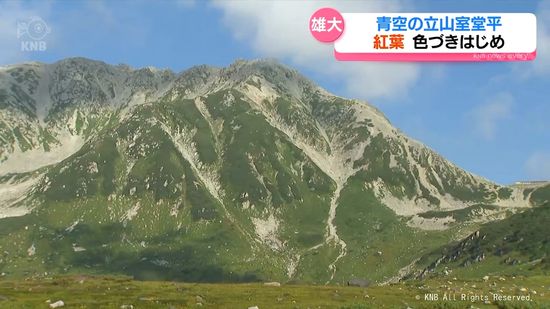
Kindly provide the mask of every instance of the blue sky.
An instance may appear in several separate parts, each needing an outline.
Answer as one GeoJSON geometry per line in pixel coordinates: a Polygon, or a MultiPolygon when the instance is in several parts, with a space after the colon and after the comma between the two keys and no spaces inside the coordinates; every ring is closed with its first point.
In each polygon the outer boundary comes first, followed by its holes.
{"type": "Polygon", "coordinates": [[[432,148],[464,169],[497,182],[505,184],[524,179],[550,179],[550,100],[548,96],[550,84],[550,23],[550,1],[472,1],[363,1],[218,1],[82,1],[40,1],[32,2],[0,1],[0,65],[32,60],[50,63],[66,57],[79,56],[100,60],[113,64],[125,63],[135,67],[152,66],[180,71],[198,64],[227,66],[236,59],[274,58],[299,70],[308,77],[335,94],[365,100],[381,109],[396,127],[432,148]],[[324,6],[331,6],[345,12],[534,12],[538,18],[538,58],[532,63],[453,63],[446,64],[340,63],[333,59],[331,46],[320,44],[312,39],[307,28],[307,20],[314,10],[324,6]],[[40,52],[21,52],[16,33],[16,21],[39,15],[48,23],[52,31],[46,38],[47,50],[40,52]]]}

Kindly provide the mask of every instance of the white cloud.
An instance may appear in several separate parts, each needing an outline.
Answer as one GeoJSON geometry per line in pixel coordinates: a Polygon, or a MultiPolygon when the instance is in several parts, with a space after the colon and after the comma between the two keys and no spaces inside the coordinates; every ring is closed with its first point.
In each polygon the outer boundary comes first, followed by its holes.
{"type": "MultiPolygon", "coordinates": [[[[50,2],[43,2],[32,6],[32,8],[27,7],[24,3],[16,1],[7,1],[3,2],[0,2],[0,40],[2,47],[0,50],[0,64],[10,64],[27,60],[30,58],[31,54],[28,52],[22,52],[21,49],[20,41],[17,37],[17,25],[18,21],[27,20],[32,17],[37,16],[42,18],[48,23],[47,17],[48,19],[50,8],[50,2]]],[[[54,35],[53,33],[48,35],[46,40],[48,43],[53,39],[54,35]]]]}
{"type": "Polygon", "coordinates": [[[550,0],[544,0],[539,3],[538,8],[536,12],[537,20],[537,57],[532,65],[532,69],[534,73],[539,74],[550,74],[550,0]]]}
{"type": "Polygon", "coordinates": [[[316,72],[343,82],[349,95],[365,99],[370,99],[382,97],[396,97],[405,96],[407,92],[415,83],[420,75],[418,64],[406,63],[379,63],[339,62],[334,59],[332,44],[322,44],[316,41],[310,34],[308,30],[309,17],[316,9],[327,6],[335,8],[342,12],[391,12],[402,11],[404,7],[402,1],[320,1],[220,1],[214,1],[214,6],[222,10],[224,22],[232,32],[236,38],[249,43],[256,51],[264,56],[289,59],[293,64],[304,67],[316,72]]]}
{"type": "Polygon", "coordinates": [[[525,164],[525,168],[528,176],[536,180],[550,180],[550,152],[534,152],[528,159],[525,164]]]}
{"type": "Polygon", "coordinates": [[[528,63],[513,63],[512,65],[513,73],[499,76],[495,79],[502,80],[509,78],[516,79],[514,78],[525,79],[534,78],[546,75],[550,75],[550,0],[543,0],[538,3],[535,13],[537,20],[537,54],[535,60],[528,63]]]}
{"type": "Polygon", "coordinates": [[[192,8],[196,6],[197,4],[197,0],[178,0],[177,3],[183,7],[186,8],[192,8]]]}
{"type": "Polygon", "coordinates": [[[514,99],[509,93],[498,93],[488,101],[472,110],[470,113],[470,118],[473,124],[473,128],[478,135],[484,139],[491,140],[496,136],[497,130],[501,121],[510,118],[512,108],[514,104],[514,99]]]}

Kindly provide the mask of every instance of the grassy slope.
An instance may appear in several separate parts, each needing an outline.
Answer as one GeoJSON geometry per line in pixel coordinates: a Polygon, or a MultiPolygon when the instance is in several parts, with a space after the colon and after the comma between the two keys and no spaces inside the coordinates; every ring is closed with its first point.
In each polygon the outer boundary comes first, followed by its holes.
{"type": "Polygon", "coordinates": [[[0,280],[0,308],[35,308],[46,307],[46,301],[63,300],[68,308],[120,308],[124,305],[140,308],[244,308],[252,306],[263,308],[345,308],[353,309],[370,308],[405,308],[409,306],[415,308],[466,308],[472,305],[478,308],[550,308],[550,277],[514,278],[493,278],[497,282],[467,281],[448,281],[432,280],[419,282],[415,281],[387,286],[381,286],[365,288],[333,286],[284,285],[280,287],[271,287],[258,284],[196,284],[155,281],[134,281],[126,277],[102,277],[74,276],[14,281],[0,280]],[[492,293],[507,295],[530,295],[532,301],[490,302],[486,303],[482,300],[460,300],[461,294],[468,296],[476,294],[492,297],[492,293]],[[438,293],[439,301],[424,301],[424,293],[438,293]],[[457,300],[442,300],[444,293],[456,295],[457,300]]]}
{"type": "Polygon", "coordinates": [[[513,215],[503,220],[486,224],[480,228],[478,236],[472,235],[466,240],[446,246],[442,249],[437,250],[424,257],[420,262],[424,263],[435,260],[443,255],[442,263],[435,268],[435,274],[441,274],[446,267],[452,270],[452,276],[458,276],[462,278],[478,278],[483,275],[500,274],[550,275],[550,265],[549,261],[550,249],[550,235],[547,231],[550,220],[550,205],[548,201],[550,197],[549,185],[533,191],[532,198],[536,202],[544,204],[513,215]]]}
{"type": "Polygon", "coordinates": [[[161,102],[157,105],[143,107],[122,123],[114,123],[98,138],[88,143],[77,153],[47,172],[48,179],[38,194],[42,204],[26,217],[1,220],[0,249],[7,251],[1,254],[0,271],[17,276],[26,276],[37,272],[74,273],[82,272],[128,274],[144,279],[203,281],[226,281],[285,280],[287,266],[282,256],[301,251],[322,241],[330,196],[333,186],[329,179],[279,132],[270,127],[262,116],[250,111],[249,105],[238,98],[230,107],[219,104],[225,92],[210,98],[210,113],[216,119],[225,120],[217,138],[191,100],[161,102]],[[198,155],[205,164],[220,165],[222,186],[225,190],[224,203],[239,223],[230,223],[219,203],[208,191],[164,131],[159,128],[156,119],[178,132],[179,128],[196,129],[194,137],[198,155]],[[280,231],[288,242],[289,252],[274,252],[245,237],[239,227],[254,235],[250,217],[260,215],[267,208],[278,213],[284,223],[280,231]],[[244,192],[255,209],[244,211],[241,205],[244,192]],[[27,251],[34,243],[36,255],[27,256],[27,251]],[[131,219],[123,219],[134,208],[139,208],[131,219]],[[87,251],[75,252],[73,247],[83,247],[87,251]],[[219,147],[225,147],[222,159],[219,147]],[[250,166],[250,157],[256,166],[250,166]]]}
{"type": "Polygon", "coordinates": [[[367,276],[369,280],[383,281],[396,274],[401,269],[423,254],[448,242],[452,234],[453,230],[441,231],[422,231],[408,227],[404,221],[396,216],[391,210],[383,205],[376,199],[371,191],[364,188],[362,176],[358,175],[349,179],[347,184],[340,197],[340,205],[336,219],[339,233],[349,247],[348,254],[338,263],[337,281],[343,282],[351,278],[367,276]]]}

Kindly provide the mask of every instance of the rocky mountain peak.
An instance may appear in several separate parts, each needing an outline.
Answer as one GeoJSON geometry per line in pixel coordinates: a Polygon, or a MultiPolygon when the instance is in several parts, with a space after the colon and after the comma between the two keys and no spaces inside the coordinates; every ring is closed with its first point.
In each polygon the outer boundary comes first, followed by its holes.
{"type": "Polygon", "coordinates": [[[417,143],[392,126],[382,113],[367,103],[331,95],[291,68],[271,60],[237,61],[225,69],[199,65],[178,74],[148,67],[139,69],[80,58],[71,58],[52,64],[22,64],[0,70],[0,217],[23,216],[14,230],[16,237],[0,235],[0,247],[9,248],[7,271],[30,271],[10,265],[31,265],[42,272],[93,267],[140,276],[145,273],[178,274],[185,280],[204,280],[205,274],[214,274],[220,281],[257,270],[259,276],[335,283],[355,275],[383,279],[439,245],[449,236],[531,206],[540,191],[498,186],[464,171],[422,144],[417,143]],[[24,252],[31,246],[36,253],[30,258],[24,252]],[[435,243],[421,241],[429,232],[435,243]],[[22,240],[14,248],[13,239],[22,240]]]}

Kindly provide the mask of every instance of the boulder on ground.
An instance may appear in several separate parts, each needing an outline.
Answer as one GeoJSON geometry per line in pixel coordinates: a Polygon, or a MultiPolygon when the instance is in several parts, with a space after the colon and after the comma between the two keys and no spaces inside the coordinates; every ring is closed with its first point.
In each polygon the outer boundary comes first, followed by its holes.
{"type": "Polygon", "coordinates": [[[59,300],[55,302],[50,304],[49,307],[52,308],[59,308],[65,306],[65,303],[61,300],[59,300]]]}
{"type": "Polygon", "coordinates": [[[349,280],[347,283],[348,286],[364,287],[368,287],[370,285],[370,281],[367,279],[356,278],[349,280]]]}

